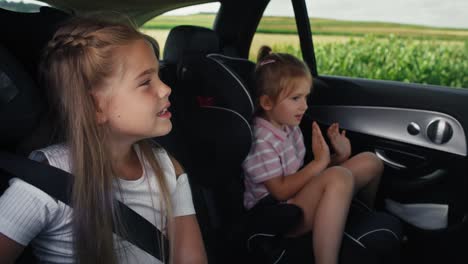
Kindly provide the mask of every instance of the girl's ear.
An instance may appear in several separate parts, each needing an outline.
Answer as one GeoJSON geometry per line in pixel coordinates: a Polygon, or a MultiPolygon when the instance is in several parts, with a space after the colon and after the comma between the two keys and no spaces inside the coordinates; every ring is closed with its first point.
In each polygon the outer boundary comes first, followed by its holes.
{"type": "Polygon", "coordinates": [[[103,124],[107,122],[107,117],[104,111],[103,112],[102,102],[101,104],[103,97],[99,98],[100,96],[95,93],[91,93],[91,97],[94,104],[94,108],[96,113],[96,120],[99,125],[103,124]]]}
{"type": "Polygon", "coordinates": [[[274,105],[273,100],[267,95],[262,95],[261,97],[260,95],[259,103],[263,110],[268,111],[272,109],[274,105]]]}

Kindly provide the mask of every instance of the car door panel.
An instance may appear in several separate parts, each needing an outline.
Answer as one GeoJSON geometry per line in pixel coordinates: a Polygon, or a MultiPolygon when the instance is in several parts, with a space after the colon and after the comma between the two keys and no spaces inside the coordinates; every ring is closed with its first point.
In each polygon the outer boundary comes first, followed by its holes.
{"type": "Polygon", "coordinates": [[[468,171],[467,164],[466,135],[465,131],[468,127],[468,107],[465,103],[468,99],[468,92],[462,89],[454,89],[425,85],[341,77],[324,76],[315,79],[313,91],[309,102],[308,117],[324,126],[337,122],[345,129],[352,143],[354,153],[365,151],[372,151],[383,160],[386,165],[379,195],[381,206],[384,200],[388,198],[407,204],[425,203],[444,204],[449,205],[448,226],[459,224],[465,219],[467,204],[467,186],[468,171]],[[413,132],[411,123],[418,124],[419,132],[413,136],[409,131],[413,132]],[[442,125],[433,123],[438,120],[443,120],[442,125]],[[445,126],[452,128],[451,132],[446,132],[445,126]],[[446,139],[449,134],[450,140],[446,139]]]}
{"type": "Polygon", "coordinates": [[[445,152],[466,156],[466,148],[465,133],[463,128],[457,120],[451,116],[438,112],[423,110],[391,107],[347,106],[334,105],[332,106],[316,106],[312,105],[309,110],[311,115],[318,121],[325,123],[328,121],[337,122],[345,129],[366,134],[371,135],[438,150],[445,152]]]}

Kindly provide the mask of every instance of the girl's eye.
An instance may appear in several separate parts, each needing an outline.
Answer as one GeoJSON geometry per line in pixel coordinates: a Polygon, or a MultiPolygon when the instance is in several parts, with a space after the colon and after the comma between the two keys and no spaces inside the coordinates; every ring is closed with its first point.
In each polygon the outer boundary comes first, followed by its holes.
{"type": "Polygon", "coordinates": [[[145,81],[140,84],[139,86],[147,86],[151,83],[151,79],[149,79],[145,81]]]}
{"type": "Polygon", "coordinates": [[[292,99],[295,101],[297,101],[301,98],[298,96],[294,96],[296,97],[292,97],[292,99]]]}

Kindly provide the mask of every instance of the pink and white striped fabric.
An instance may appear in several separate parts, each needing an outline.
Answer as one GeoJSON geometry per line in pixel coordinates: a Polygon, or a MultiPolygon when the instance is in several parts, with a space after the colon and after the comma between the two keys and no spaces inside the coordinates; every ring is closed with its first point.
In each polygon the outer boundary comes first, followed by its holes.
{"type": "Polygon", "coordinates": [[[252,208],[258,201],[269,194],[263,182],[272,178],[282,176],[287,176],[296,172],[302,166],[305,153],[305,149],[302,132],[298,126],[285,126],[284,129],[279,129],[263,118],[255,117],[253,126],[254,132],[254,140],[250,152],[244,161],[242,165],[244,172],[244,182],[245,186],[244,199],[244,206],[248,209],[252,208]]]}

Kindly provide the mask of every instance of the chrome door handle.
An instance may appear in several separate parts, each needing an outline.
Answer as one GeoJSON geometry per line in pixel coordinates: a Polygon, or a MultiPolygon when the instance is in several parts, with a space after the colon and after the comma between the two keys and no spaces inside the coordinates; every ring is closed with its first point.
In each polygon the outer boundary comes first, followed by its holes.
{"type": "Polygon", "coordinates": [[[392,167],[399,169],[406,169],[407,167],[407,166],[394,161],[390,159],[386,156],[384,151],[382,150],[376,149],[375,152],[376,155],[386,164],[392,167]]]}

